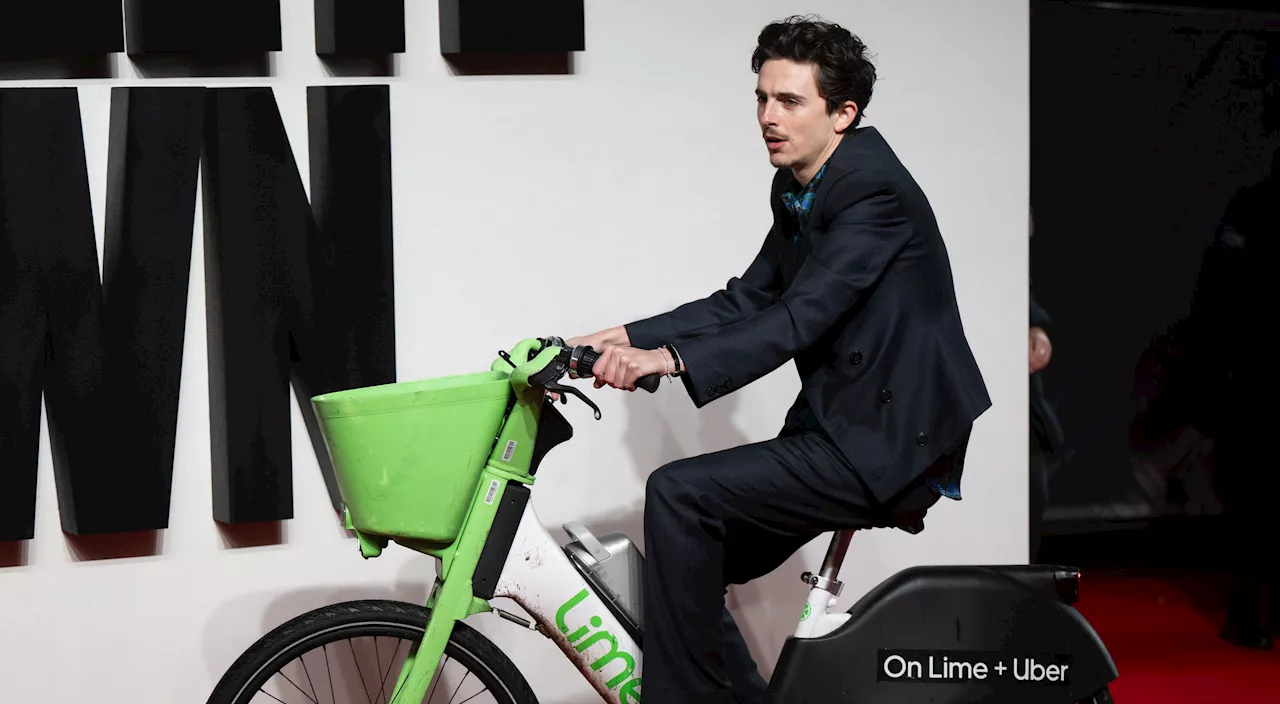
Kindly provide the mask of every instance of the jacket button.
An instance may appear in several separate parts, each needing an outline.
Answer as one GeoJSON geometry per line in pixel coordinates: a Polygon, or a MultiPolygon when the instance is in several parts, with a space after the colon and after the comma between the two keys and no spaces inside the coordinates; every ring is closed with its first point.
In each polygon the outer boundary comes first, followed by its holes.
{"type": "Polygon", "coordinates": [[[855,351],[850,355],[849,360],[850,364],[857,365],[861,363],[862,359],[862,353],[859,351],[855,351]]]}
{"type": "Polygon", "coordinates": [[[880,392],[880,399],[882,403],[888,403],[892,400],[892,395],[891,390],[885,389],[880,392]]]}
{"type": "Polygon", "coordinates": [[[920,432],[916,438],[916,444],[921,447],[927,446],[928,441],[928,436],[925,432],[920,432]]]}

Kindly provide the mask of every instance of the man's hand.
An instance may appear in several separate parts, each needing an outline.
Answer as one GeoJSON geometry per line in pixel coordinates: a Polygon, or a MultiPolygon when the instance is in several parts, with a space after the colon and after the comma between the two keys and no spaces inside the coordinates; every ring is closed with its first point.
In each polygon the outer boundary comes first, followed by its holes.
{"type": "Polygon", "coordinates": [[[655,373],[662,375],[672,368],[665,350],[643,350],[624,345],[616,345],[606,349],[595,363],[593,368],[594,386],[598,389],[605,385],[622,390],[634,391],[636,379],[655,373]]]}
{"type": "Polygon", "coordinates": [[[1031,327],[1029,333],[1029,359],[1030,373],[1034,374],[1048,365],[1052,355],[1052,345],[1047,333],[1041,327],[1031,327]]]}
{"type": "Polygon", "coordinates": [[[584,336],[566,339],[566,345],[572,347],[583,345],[589,346],[599,353],[603,353],[613,346],[630,346],[630,339],[624,326],[617,326],[584,336]]]}

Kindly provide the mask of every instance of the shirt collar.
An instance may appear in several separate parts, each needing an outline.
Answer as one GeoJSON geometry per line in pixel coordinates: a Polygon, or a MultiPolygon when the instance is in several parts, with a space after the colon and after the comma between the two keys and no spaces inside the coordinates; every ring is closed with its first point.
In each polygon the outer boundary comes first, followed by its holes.
{"type": "Polygon", "coordinates": [[[793,174],[791,181],[793,187],[782,194],[782,201],[785,208],[795,216],[799,217],[809,212],[816,197],[816,191],[825,173],[828,164],[824,164],[802,189],[793,174]],[[799,188],[799,193],[794,192],[799,188]]]}

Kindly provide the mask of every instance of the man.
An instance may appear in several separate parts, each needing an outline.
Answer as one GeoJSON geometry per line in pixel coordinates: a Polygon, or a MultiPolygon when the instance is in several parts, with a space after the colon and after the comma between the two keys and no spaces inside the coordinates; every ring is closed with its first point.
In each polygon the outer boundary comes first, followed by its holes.
{"type": "Polygon", "coordinates": [[[924,512],[943,494],[958,499],[960,470],[972,423],[991,403],[960,323],[947,252],[926,197],[875,128],[858,128],[876,77],[861,41],[836,24],[794,18],[764,27],[751,61],[757,80],[758,121],[771,164],[778,169],[772,185],[773,226],[746,273],[712,295],[663,314],[568,341],[604,350],[594,369],[597,384],[632,391],[638,378],[655,373],[678,377],[699,408],[794,360],[803,386],[777,439],[670,463],[651,474],[646,491],[645,692],[649,704],[759,702],[765,685],[724,602],[727,584],[741,584],[773,571],[798,549],[826,531],[875,527],[921,530],[924,512]]]}
{"type": "MultiPolygon", "coordinates": [[[[1280,418],[1273,401],[1280,393],[1268,346],[1257,344],[1258,321],[1268,320],[1277,306],[1273,275],[1280,260],[1280,148],[1272,154],[1271,172],[1258,182],[1240,189],[1231,197],[1203,259],[1196,283],[1189,320],[1190,351],[1186,374],[1195,374],[1197,428],[1214,442],[1213,486],[1222,502],[1226,531],[1223,551],[1229,562],[1233,578],[1225,624],[1219,634],[1229,642],[1247,648],[1272,649],[1274,633],[1280,628],[1280,563],[1275,556],[1280,539],[1273,488],[1278,464],[1270,436],[1280,418]]],[[[1280,109],[1279,98],[1272,109],[1280,109]]]]}
{"type": "Polygon", "coordinates": [[[1031,295],[1029,330],[1029,370],[1031,377],[1029,382],[1030,418],[1029,458],[1030,462],[1029,531],[1029,560],[1036,563],[1043,532],[1044,514],[1048,502],[1050,466],[1059,459],[1065,442],[1063,430],[1051,405],[1046,397],[1041,373],[1048,365],[1052,356],[1052,344],[1049,332],[1053,321],[1031,295]]]}

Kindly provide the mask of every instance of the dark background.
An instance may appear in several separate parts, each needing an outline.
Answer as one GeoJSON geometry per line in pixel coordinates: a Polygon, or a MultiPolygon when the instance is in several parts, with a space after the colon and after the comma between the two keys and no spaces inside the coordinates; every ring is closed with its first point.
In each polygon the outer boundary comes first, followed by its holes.
{"type": "Polygon", "coordinates": [[[1259,180],[1269,171],[1277,142],[1262,126],[1263,87],[1274,74],[1280,12],[1256,12],[1260,3],[1148,5],[1038,1],[1031,2],[1031,170],[1034,235],[1031,240],[1030,272],[1033,295],[1053,319],[1053,358],[1042,379],[1067,436],[1066,451],[1052,474],[1041,561],[1212,563],[1219,543],[1221,506],[1211,484],[1213,445],[1189,424],[1175,423],[1156,436],[1133,432],[1159,389],[1150,358],[1187,314],[1201,259],[1232,193],[1259,180]]]}

